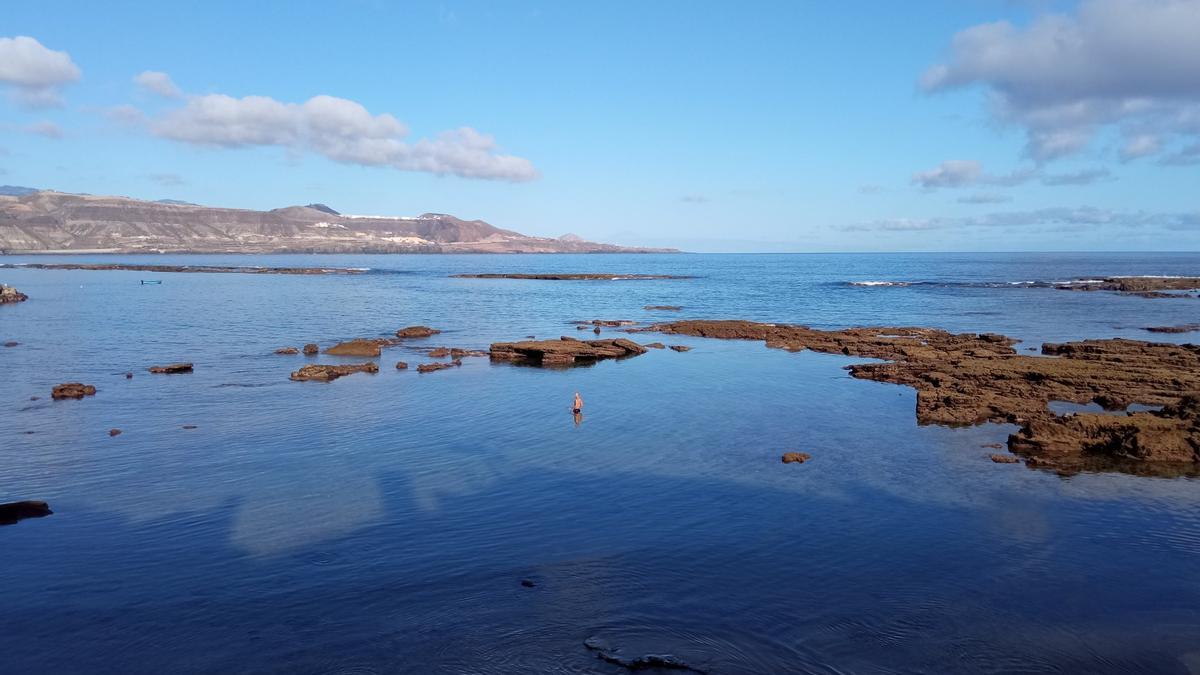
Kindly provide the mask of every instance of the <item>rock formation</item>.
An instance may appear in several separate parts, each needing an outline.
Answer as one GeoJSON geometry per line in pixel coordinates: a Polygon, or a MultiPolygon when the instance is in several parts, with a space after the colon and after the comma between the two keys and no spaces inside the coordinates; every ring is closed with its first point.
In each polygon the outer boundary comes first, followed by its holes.
{"type": "Polygon", "coordinates": [[[306,365],[291,374],[290,379],[294,381],[321,381],[328,382],[344,376],[359,372],[378,373],[378,365],[372,362],[353,365],[332,365],[316,364],[306,365]]]}
{"type": "Polygon", "coordinates": [[[810,459],[811,459],[811,454],[800,452],[787,452],[782,455],[782,463],[804,463],[810,459]]]}
{"type": "Polygon", "coordinates": [[[425,338],[439,333],[442,331],[421,325],[417,325],[400,329],[396,331],[397,338],[425,338]]]}
{"type": "Polygon", "coordinates": [[[319,346],[315,343],[308,343],[303,346],[302,351],[304,355],[309,356],[315,355],[319,353],[319,346]]]}
{"type": "Polygon", "coordinates": [[[161,366],[153,366],[148,369],[150,373],[161,374],[176,374],[189,373],[193,372],[193,363],[175,363],[161,366]]]}
{"type": "Polygon", "coordinates": [[[96,388],[92,385],[88,385],[76,382],[59,384],[52,389],[52,399],[56,400],[71,399],[81,399],[87,396],[93,396],[96,392],[96,388]]]}
{"type": "Polygon", "coordinates": [[[377,357],[381,355],[381,344],[378,340],[364,339],[356,339],[343,342],[326,349],[325,353],[330,355],[343,356],[368,357],[377,357]]]}
{"type": "Polygon", "coordinates": [[[53,514],[45,501],[29,500],[0,504],[0,525],[11,525],[25,519],[46,517],[53,514]]]}
{"type": "Polygon", "coordinates": [[[22,302],[27,300],[28,296],[20,292],[15,288],[3,285],[0,285],[0,304],[6,304],[22,302]]]}
{"type": "Polygon", "coordinates": [[[276,349],[274,353],[278,355],[294,355],[299,353],[298,349],[294,347],[281,347],[283,348],[276,349]]]}
{"type": "Polygon", "coordinates": [[[640,355],[648,351],[644,347],[630,340],[622,338],[603,340],[580,341],[573,338],[564,337],[559,340],[528,341],[508,343],[495,343],[490,346],[489,354],[492,360],[518,362],[546,366],[568,366],[583,362],[593,362],[598,360],[640,355]]]}

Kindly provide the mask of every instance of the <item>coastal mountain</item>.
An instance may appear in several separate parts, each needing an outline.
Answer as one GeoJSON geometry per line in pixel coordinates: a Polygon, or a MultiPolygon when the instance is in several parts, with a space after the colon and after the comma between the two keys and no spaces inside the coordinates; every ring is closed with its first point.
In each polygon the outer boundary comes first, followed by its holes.
{"type": "Polygon", "coordinates": [[[266,211],[208,207],[174,201],[145,201],[123,197],[83,195],[44,191],[15,195],[0,195],[0,253],[45,252],[113,252],[277,253],[298,252],[321,253],[527,253],[558,252],[583,253],[652,252],[666,249],[640,249],[590,242],[577,238],[548,238],[528,236],[477,220],[466,221],[447,214],[428,213],[413,217],[363,216],[339,214],[326,205],[292,206],[266,211]]]}

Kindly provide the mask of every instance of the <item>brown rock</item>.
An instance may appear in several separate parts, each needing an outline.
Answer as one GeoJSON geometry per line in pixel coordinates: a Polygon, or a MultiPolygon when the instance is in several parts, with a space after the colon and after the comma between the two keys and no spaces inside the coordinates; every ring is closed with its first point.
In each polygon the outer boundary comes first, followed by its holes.
{"type": "Polygon", "coordinates": [[[115,428],[109,430],[108,434],[110,437],[114,437],[119,435],[123,432],[119,429],[115,428]]]}
{"type": "Polygon", "coordinates": [[[319,350],[319,346],[315,343],[308,343],[303,346],[302,351],[304,355],[310,356],[318,354],[319,350]]]}
{"type": "Polygon", "coordinates": [[[0,304],[6,304],[22,302],[27,300],[28,296],[18,291],[12,287],[0,285],[0,304]]]}
{"type": "Polygon", "coordinates": [[[162,366],[153,366],[149,368],[149,373],[162,374],[174,374],[189,373],[193,372],[193,363],[176,363],[162,366]]]}
{"type": "Polygon", "coordinates": [[[992,335],[956,334],[925,328],[856,328],[828,332],[795,326],[733,321],[684,321],[652,326],[647,330],[721,339],[758,339],[773,348],[816,351],[879,359],[884,362],[847,366],[854,377],[911,386],[917,390],[917,420],[923,424],[967,425],[985,422],[1014,423],[1023,427],[1009,439],[1009,450],[1028,459],[1039,458],[1053,464],[1026,461],[1029,466],[1080,470],[1115,470],[1158,475],[1200,475],[1200,397],[1189,392],[1200,392],[1200,346],[1166,344],[1118,339],[1043,345],[1042,353],[1055,359],[1017,354],[1010,338],[992,335]],[[1094,402],[1109,410],[1122,410],[1133,403],[1164,406],[1161,411],[1132,413],[1124,416],[1084,414],[1059,417],[1048,412],[1049,401],[1094,402]]]}
{"type": "Polygon", "coordinates": [[[995,463],[1020,463],[1020,458],[1014,455],[998,454],[991,454],[990,457],[991,461],[995,463]]]}
{"type": "Polygon", "coordinates": [[[691,347],[684,345],[670,345],[670,349],[677,352],[683,352],[690,351],[691,347]]]}
{"type": "Polygon", "coordinates": [[[325,353],[331,355],[365,357],[377,357],[381,355],[381,347],[380,343],[374,340],[364,339],[357,339],[349,341],[343,342],[326,349],[325,353]]]}
{"type": "Polygon", "coordinates": [[[452,359],[460,359],[466,357],[483,357],[488,356],[488,352],[480,350],[470,350],[458,348],[450,348],[450,355],[452,359]]]}
{"type": "Polygon", "coordinates": [[[398,361],[394,367],[398,370],[404,370],[408,368],[408,364],[406,362],[402,361],[398,361]]]}
{"type": "Polygon", "coordinates": [[[651,349],[664,349],[667,347],[663,343],[659,342],[655,342],[643,345],[645,347],[651,349]]]}
{"type": "Polygon", "coordinates": [[[53,514],[46,502],[42,501],[29,500],[0,504],[0,525],[11,525],[25,519],[46,517],[53,514]]]}
{"type": "Polygon", "coordinates": [[[594,334],[598,335],[602,332],[600,327],[596,326],[593,330],[594,334]]]}
{"type": "Polygon", "coordinates": [[[190,424],[186,425],[182,425],[181,429],[189,430],[193,430],[199,428],[195,425],[191,425],[190,424]]]}
{"type": "Polygon", "coordinates": [[[11,347],[15,347],[19,345],[19,342],[15,341],[8,341],[4,343],[4,347],[11,348],[11,347]]]}
{"type": "Polygon", "coordinates": [[[782,463],[803,463],[811,459],[811,454],[800,452],[787,452],[782,455],[782,463]]]}
{"type": "Polygon", "coordinates": [[[645,310],[650,311],[678,311],[682,310],[682,306],[654,305],[649,305],[644,307],[645,310]]]}
{"type": "Polygon", "coordinates": [[[294,347],[285,347],[276,349],[274,353],[280,355],[294,355],[299,353],[298,349],[294,347]]]}
{"type": "Polygon", "coordinates": [[[1143,329],[1149,332],[1160,333],[1177,334],[1200,331],[1200,324],[1194,323],[1174,326],[1162,326],[1146,327],[1143,329]]]}
{"type": "Polygon", "coordinates": [[[592,362],[603,359],[641,355],[647,351],[643,346],[623,338],[604,340],[583,341],[565,338],[558,340],[546,340],[491,344],[490,356],[493,360],[521,362],[546,366],[569,366],[581,362],[592,362]]]}
{"type": "Polygon", "coordinates": [[[1002,449],[1006,446],[1001,443],[990,443],[988,444],[983,444],[981,447],[989,449],[1002,449]]]}
{"type": "Polygon", "coordinates": [[[426,373],[446,369],[453,368],[457,365],[461,365],[461,361],[457,363],[453,362],[448,363],[425,363],[417,366],[417,371],[420,373],[426,373]]]}
{"type": "Polygon", "coordinates": [[[304,366],[299,370],[291,374],[290,379],[294,381],[331,381],[343,376],[359,372],[378,373],[378,364],[371,362],[353,365],[323,365],[314,364],[304,366]]]}
{"type": "Polygon", "coordinates": [[[428,356],[432,358],[442,358],[446,357],[450,355],[450,349],[443,347],[433,349],[428,352],[428,356]]]}
{"type": "Polygon", "coordinates": [[[52,388],[52,397],[55,400],[70,399],[81,399],[87,396],[95,395],[96,391],[95,386],[75,382],[61,384],[52,388]]]}
{"type": "Polygon", "coordinates": [[[128,372],[124,375],[125,379],[133,379],[134,376],[132,372],[128,372]]]}
{"type": "Polygon", "coordinates": [[[425,338],[439,333],[442,331],[425,326],[418,325],[416,326],[410,326],[399,330],[395,333],[398,338],[425,338]]]}

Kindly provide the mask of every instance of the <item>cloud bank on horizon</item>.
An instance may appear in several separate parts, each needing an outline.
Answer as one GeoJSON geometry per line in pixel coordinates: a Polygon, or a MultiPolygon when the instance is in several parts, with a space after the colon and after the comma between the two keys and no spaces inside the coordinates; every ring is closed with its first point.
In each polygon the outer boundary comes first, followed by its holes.
{"type": "MultiPolygon", "coordinates": [[[[311,186],[336,166],[363,168],[362,181],[375,185],[381,206],[351,207],[367,211],[467,211],[546,236],[569,230],[606,240],[606,213],[628,211],[622,233],[643,229],[660,244],[705,233],[722,237],[732,225],[765,242],[796,241],[796,248],[971,246],[973,231],[1009,231],[1029,242],[1068,241],[1045,233],[1092,232],[1119,239],[1133,232],[1159,232],[1168,248],[1179,235],[1200,246],[1200,203],[1178,189],[1200,165],[1200,0],[1079,0],[1055,5],[993,4],[1006,17],[980,23],[979,11],[948,29],[908,28],[900,35],[929,52],[895,70],[880,62],[876,76],[917,89],[919,96],[870,109],[867,125],[886,128],[870,142],[832,105],[823,117],[811,111],[826,92],[799,86],[811,70],[854,68],[795,56],[810,41],[791,41],[770,59],[755,55],[731,70],[739,80],[752,79],[756,68],[780,68],[754,92],[796,99],[771,126],[753,105],[730,107],[711,74],[690,100],[654,71],[657,61],[594,51],[566,34],[573,51],[560,54],[570,79],[538,79],[511,87],[510,117],[499,124],[504,136],[519,132],[522,155],[507,154],[492,135],[461,124],[439,124],[420,107],[429,90],[379,96],[371,63],[348,57],[368,85],[344,97],[327,94],[328,79],[305,77],[301,63],[286,87],[251,74],[210,70],[217,84],[200,84],[195,70],[151,53],[133,53],[134,66],[118,73],[92,50],[27,34],[0,37],[0,87],[7,96],[9,120],[0,117],[1,170],[15,182],[11,146],[46,143],[21,157],[82,155],[95,162],[121,161],[81,149],[98,139],[133,138],[149,159],[129,179],[192,199],[223,200],[198,191],[231,179],[210,167],[248,161],[279,175],[305,175],[311,186]],[[422,199],[429,188],[404,188],[388,171],[468,179],[445,183],[445,205],[387,206],[392,186],[422,199]],[[904,135],[897,117],[882,112],[889,105],[908,105],[933,141],[910,153],[888,151],[889,135],[904,135]],[[622,100],[620,80],[608,81],[591,59],[598,59],[622,79],[637,81],[644,70],[647,87],[622,100]],[[851,136],[870,151],[847,159],[839,149],[851,136]],[[594,117],[572,101],[597,88],[594,117]],[[413,125],[382,109],[406,109],[413,125]],[[667,90],[656,106],[645,99],[655,89],[667,90]],[[877,240],[844,236],[855,232],[879,232],[877,240]],[[94,81],[88,102],[71,104],[94,81]],[[532,119],[541,106],[552,107],[539,121],[532,119]],[[217,157],[240,151],[235,162],[217,157]],[[539,144],[543,132],[558,140],[539,144]],[[980,214],[987,207],[1013,209],[980,214]]],[[[493,76],[545,67],[544,51],[514,62],[511,71],[484,66],[495,55],[487,43],[459,40],[464,63],[486,73],[478,82],[443,85],[469,91],[493,76]]],[[[699,60],[686,57],[670,34],[655,33],[665,50],[654,55],[683,72],[706,72],[759,46],[751,43],[699,60]]],[[[414,48],[397,57],[437,71],[458,53],[414,48]]],[[[780,3],[771,10],[794,19],[840,12],[780,3]]],[[[472,14],[465,7],[437,30],[460,31],[472,14]]],[[[878,8],[881,35],[893,35],[895,23],[882,16],[889,8],[878,8]]],[[[481,35],[494,35],[495,13],[484,13],[481,35]]],[[[460,105],[467,122],[487,108],[460,105]]],[[[754,13],[736,13],[733,21],[753,25],[754,13]]],[[[731,29],[714,19],[715,32],[731,29]]]]}

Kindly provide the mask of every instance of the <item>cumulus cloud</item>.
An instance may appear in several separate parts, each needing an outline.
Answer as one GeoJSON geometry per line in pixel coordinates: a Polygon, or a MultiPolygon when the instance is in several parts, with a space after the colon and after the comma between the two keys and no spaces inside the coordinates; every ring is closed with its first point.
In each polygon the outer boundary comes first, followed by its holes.
{"type": "Polygon", "coordinates": [[[525,181],[537,179],[538,173],[530,161],[516,156],[499,154],[494,138],[468,127],[443,132],[432,138],[407,142],[408,127],[389,114],[374,115],[358,102],[330,96],[316,96],[303,103],[289,103],[262,96],[233,97],[220,94],[188,96],[185,104],[149,121],[150,132],[159,137],[196,145],[231,148],[266,146],[280,147],[295,152],[314,152],[340,163],[374,166],[471,178],[525,181]]]}
{"type": "Polygon", "coordinates": [[[180,98],[182,94],[181,90],[177,87],[168,74],[157,71],[144,71],[133,78],[134,83],[144,90],[162,97],[171,99],[180,98]]]}
{"type": "Polygon", "coordinates": [[[54,107],[62,104],[61,89],[64,85],[77,81],[82,73],[66,52],[48,49],[33,37],[17,36],[13,37],[0,37],[0,82],[10,86],[15,101],[28,107],[54,107]]]}
{"type": "Polygon", "coordinates": [[[41,136],[52,139],[63,139],[64,133],[58,125],[50,121],[42,121],[33,123],[25,127],[25,131],[28,133],[41,136]]]}
{"type": "Polygon", "coordinates": [[[1162,146],[1149,138],[1200,136],[1200,3],[1195,0],[1082,0],[1074,14],[1046,14],[1022,28],[1005,21],[978,25],[959,32],[952,40],[949,60],[926,70],[919,83],[925,91],[934,92],[981,84],[989,91],[994,112],[1000,120],[1025,128],[1027,136],[1026,154],[1035,160],[1046,161],[1076,153],[1087,147],[1100,130],[1115,125],[1126,138],[1125,157],[1156,154],[1162,146]]]}
{"type": "Polygon", "coordinates": [[[1067,227],[1085,230],[1101,226],[1112,226],[1126,228],[1156,228],[1170,230],[1200,230],[1200,211],[1190,212],[1170,212],[1120,211],[1085,206],[1076,208],[1057,207],[1026,211],[999,212],[975,216],[926,218],[927,219],[892,218],[853,224],[841,227],[845,231],[888,231],[895,232],[925,230],[956,230],[974,228],[1067,227]]]}

